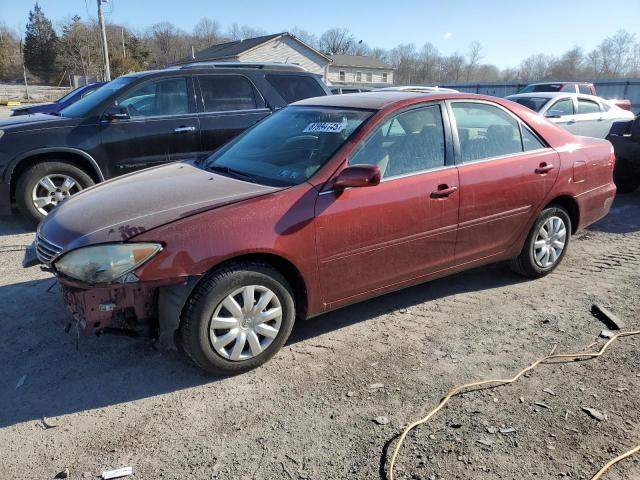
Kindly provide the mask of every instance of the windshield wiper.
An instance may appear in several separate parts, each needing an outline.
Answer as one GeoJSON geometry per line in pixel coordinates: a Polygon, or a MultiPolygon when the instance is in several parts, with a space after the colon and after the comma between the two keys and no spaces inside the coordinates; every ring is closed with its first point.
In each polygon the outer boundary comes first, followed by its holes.
{"type": "Polygon", "coordinates": [[[250,175],[240,171],[231,168],[226,166],[218,165],[213,164],[206,167],[206,169],[210,171],[223,173],[242,180],[248,181],[252,183],[259,183],[256,179],[250,175]]]}

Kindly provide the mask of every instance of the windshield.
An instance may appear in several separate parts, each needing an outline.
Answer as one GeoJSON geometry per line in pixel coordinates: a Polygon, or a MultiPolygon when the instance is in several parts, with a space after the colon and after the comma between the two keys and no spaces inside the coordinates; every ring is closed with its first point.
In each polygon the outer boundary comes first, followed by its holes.
{"type": "Polygon", "coordinates": [[[548,92],[561,92],[563,84],[537,84],[529,85],[522,89],[520,93],[548,92]]]}
{"type": "Polygon", "coordinates": [[[87,88],[87,86],[82,86],[72,90],[68,93],[62,97],[57,100],[56,99],[56,103],[61,103],[69,99],[83,89],[87,88]]]}
{"type": "Polygon", "coordinates": [[[297,185],[309,179],[346,141],[360,125],[371,116],[373,112],[367,111],[341,108],[290,106],[265,119],[226,146],[216,152],[203,162],[203,168],[257,182],[275,186],[297,185]]]}
{"type": "Polygon", "coordinates": [[[548,98],[540,97],[523,97],[517,98],[510,99],[538,113],[542,108],[549,100],[548,98]]]}
{"type": "Polygon", "coordinates": [[[135,80],[136,80],[136,77],[120,77],[107,83],[96,90],[90,95],[86,96],[69,106],[61,110],[60,113],[63,116],[73,118],[81,118],[86,116],[94,107],[108,98],[113,94],[126,86],[135,80]]]}

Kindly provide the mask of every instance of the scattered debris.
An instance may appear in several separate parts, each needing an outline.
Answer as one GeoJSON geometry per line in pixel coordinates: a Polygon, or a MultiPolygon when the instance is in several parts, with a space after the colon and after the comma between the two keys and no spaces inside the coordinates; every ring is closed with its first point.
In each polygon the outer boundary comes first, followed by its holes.
{"type": "Polygon", "coordinates": [[[536,402],[533,404],[542,408],[549,409],[551,410],[551,407],[544,403],[540,402],[536,402]]]}
{"type": "Polygon", "coordinates": [[[53,478],[56,479],[68,479],[70,474],[69,471],[68,467],[67,469],[64,470],[56,474],[57,475],[53,478]]]}
{"type": "Polygon", "coordinates": [[[498,433],[499,429],[497,427],[490,426],[485,428],[489,434],[494,434],[498,433]]]}
{"type": "Polygon", "coordinates": [[[353,397],[355,394],[355,392],[353,391],[348,391],[346,395],[348,397],[353,397]]]}
{"type": "Polygon", "coordinates": [[[449,425],[449,426],[454,429],[458,429],[462,427],[462,424],[460,423],[454,422],[449,425]]]}
{"type": "Polygon", "coordinates": [[[602,306],[597,304],[593,304],[591,309],[591,313],[597,318],[601,321],[611,330],[620,330],[625,328],[625,323],[618,317],[606,308],[602,306]]]}
{"type": "Polygon", "coordinates": [[[585,412],[594,419],[598,421],[603,421],[607,419],[606,415],[599,411],[595,409],[586,407],[582,407],[582,410],[585,412]]]}
{"type": "Polygon", "coordinates": [[[613,338],[615,335],[615,333],[609,330],[605,329],[601,331],[600,336],[600,337],[604,338],[609,339],[613,338]]]}
{"type": "Polygon", "coordinates": [[[129,476],[133,475],[132,467],[123,467],[118,469],[107,471],[102,472],[101,476],[103,480],[114,479],[122,477],[129,476]]]}
{"type": "Polygon", "coordinates": [[[386,416],[379,416],[374,419],[374,420],[377,424],[381,425],[385,425],[389,424],[390,421],[389,420],[386,416]]]}
{"type": "Polygon", "coordinates": [[[43,416],[41,419],[41,422],[44,430],[51,429],[51,428],[55,428],[59,425],[55,424],[49,423],[46,418],[46,417],[43,416]]]}
{"type": "Polygon", "coordinates": [[[502,428],[499,430],[501,434],[507,435],[508,434],[515,433],[515,428],[510,427],[508,428],[502,428]]]}
{"type": "Polygon", "coordinates": [[[548,394],[552,396],[556,396],[556,393],[550,389],[546,388],[542,390],[543,392],[548,394]]]}
{"type": "Polygon", "coordinates": [[[525,401],[524,397],[519,397],[519,399],[520,403],[524,403],[525,401]]]}
{"type": "Polygon", "coordinates": [[[384,388],[384,384],[382,383],[375,383],[370,385],[369,384],[369,389],[373,390],[376,389],[380,389],[384,388]]]}
{"type": "Polygon", "coordinates": [[[17,389],[23,386],[26,380],[27,376],[28,375],[23,375],[18,381],[16,385],[15,389],[17,389]]]}
{"type": "Polygon", "coordinates": [[[488,439],[480,439],[482,440],[477,440],[477,443],[481,444],[488,447],[492,446],[493,442],[492,440],[488,439]]]}

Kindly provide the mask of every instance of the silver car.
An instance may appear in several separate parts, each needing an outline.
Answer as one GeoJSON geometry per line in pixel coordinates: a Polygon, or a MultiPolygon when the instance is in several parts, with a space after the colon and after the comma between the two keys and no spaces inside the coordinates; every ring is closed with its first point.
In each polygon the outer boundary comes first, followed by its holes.
{"type": "Polygon", "coordinates": [[[632,120],[635,116],[632,112],[621,109],[609,101],[596,96],[563,92],[536,92],[512,95],[505,98],[525,106],[537,112],[574,134],[588,137],[605,138],[609,133],[614,121],[632,120]]]}

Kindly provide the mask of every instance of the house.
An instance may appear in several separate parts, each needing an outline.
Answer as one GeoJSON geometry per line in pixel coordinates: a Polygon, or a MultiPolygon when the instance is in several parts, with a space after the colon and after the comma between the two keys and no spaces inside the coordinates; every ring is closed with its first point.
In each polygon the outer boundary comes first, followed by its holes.
{"type": "Polygon", "coordinates": [[[193,57],[184,59],[180,63],[187,63],[195,61],[229,61],[252,62],[273,62],[294,64],[299,65],[308,71],[319,74],[326,82],[327,67],[330,62],[330,58],[287,32],[280,33],[213,45],[203,50],[194,53],[193,57]]]}
{"type": "Polygon", "coordinates": [[[375,57],[371,56],[351,55],[329,55],[331,62],[328,67],[327,79],[331,84],[338,85],[342,84],[381,87],[393,85],[394,67],[386,64],[375,57]]]}

